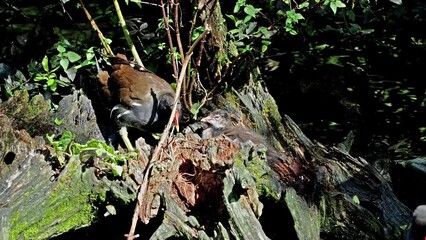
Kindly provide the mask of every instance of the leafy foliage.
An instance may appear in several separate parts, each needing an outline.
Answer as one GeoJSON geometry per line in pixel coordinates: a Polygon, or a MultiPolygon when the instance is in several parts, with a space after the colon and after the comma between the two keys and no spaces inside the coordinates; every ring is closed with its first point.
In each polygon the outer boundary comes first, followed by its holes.
{"type": "MultiPolygon", "coordinates": [[[[281,107],[297,118],[307,133],[327,142],[337,143],[348,130],[359,132],[377,129],[374,137],[357,140],[369,142],[368,147],[380,147],[380,151],[393,152],[393,157],[424,155],[425,125],[418,120],[424,118],[425,86],[417,80],[425,61],[424,55],[425,35],[420,25],[425,19],[425,4],[420,2],[395,5],[396,1],[373,2],[369,1],[312,0],[308,1],[272,0],[261,1],[249,0],[239,0],[232,2],[221,2],[222,12],[226,14],[227,39],[236,46],[235,51],[230,47],[228,55],[219,56],[218,62],[226,67],[216,69],[215,76],[224,76],[240,56],[249,56],[255,59],[271,58],[280,64],[275,73],[271,74],[268,84],[273,94],[283,102],[281,107]],[[287,104],[297,104],[294,99],[306,98],[314,110],[301,106],[292,108],[287,104]],[[330,132],[338,135],[325,140],[330,132]],[[312,113],[305,118],[301,110],[312,113]],[[334,99],[332,103],[318,100],[334,99]]],[[[77,2],[69,1],[63,8],[57,4],[48,3],[44,6],[25,9],[28,22],[27,26],[0,25],[6,34],[2,50],[3,62],[23,66],[29,65],[28,70],[21,66],[22,76],[16,81],[10,78],[1,83],[3,88],[2,94],[9,96],[17,89],[25,88],[33,95],[39,92],[55,103],[73,89],[80,88],[79,75],[87,76],[94,63],[91,46],[99,46],[99,41],[84,17],[80,17],[81,9],[77,2]],[[65,25],[58,26],[59,21],[48,21],[51,19],[64,19],[65,25]],[[76,29],[76,25],[85,27],[76,29]]],[[[165,23],[158,6],[145,4],[140,1],[123,1],[123,11],[130,34],[149,69],[161,73],[170,73],[172,62],[165,23]]],[[[188,95],[193,94],[194,101],[189,101],[187,109],[194,119],[205,103],[202,99],[218,79],[213,79],[200,71],[199,60],[202,67],[208,66],[204,53],[199,56],[194,55],[186,86],[188,95]]],[[[202,7],[192,8],[182,2],[177,25],[172,11],[168,12],[171,33],[176,34],[176,26],[181,26],[180,34],[183,46],[188,46],[205,30],[199,14],[202,7]]],[[[118,18],[110,2],[100,2],[90,4],[89,10],[113,46],[118,47],[126,46],[125,40],[117,24],[118,18]]],[[[3,9],[0,13],[9,24],[25,20],[16,14],[20,1],[15,1],[18,7],[3,9]]],[[[176,38],[172,38],[174,55],[178,61],[183,59],[176,43],[176,38]]]]}
{"type": "Polygon", "coordinates": [[[111,173],[115,177],[122,177],[123,175],[124,167],[127,162],[127,159],[136,157],[136,153],[123,153],[114,149],[114,148],[103,141],[93,139],[84,144],[80,144],[75,142],[75,135],[70,131],[66,129],[59,138],[55,138],[55,134],[49,135],[49,133],[46,137],[54,149],[60,168],[64,167],[67,161],[71,155],[79,155],[81,160],[84,160],[96,157],[102,162],[107,167],[100,170],[107,173],[111,173]]]}

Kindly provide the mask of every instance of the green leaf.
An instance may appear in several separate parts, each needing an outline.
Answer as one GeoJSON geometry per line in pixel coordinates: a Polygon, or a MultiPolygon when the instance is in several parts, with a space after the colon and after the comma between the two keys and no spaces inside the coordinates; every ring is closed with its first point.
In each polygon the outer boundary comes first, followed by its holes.
{"type": "Polygon", "coordinates": [[[337,11],[337,8],[344,8],[347,6],[344,3],[339,0],[334,1],[330,2],[330,7],[332,10],[335,15],[337,11]]]}
{"type": "Polygon", "coordinates": [[[238,0],[234,8],[234,13],[240,12],[239,11],[241,6],[244,6],[246,4],[246,0],[238,0]]]}
{"type": "Polygon", "coordinates": [[[285,16],[286,14],[287,13],[282,10],[278,10],[277,15],[280,16],[285,16]]]}
{"type": "Polygon", "coordinates": [[[112,165],[111,163],[111,169],[114,176],[122,176],[123,171],[123,167],[113,163],[112,165]]]}
{"type": "Polygon", "coordinates": [[[197,115],[200,109],[201,104],[199,103],[201,102],[197,102],[193,104],[190,110],[190,111],[193,115],[194,117],[192,118],[197,119],[197,115]]]}
{"type": "Polygon", "coordinates": [[[204,32],[205,28],[204,26],[198,26],[200,27],[196,27],[193,31],[192,37],[192,41],[194,41],[204,32]]]}
{"type": "Polygon", "coordinates": [[[39,75],[38,75],[33,79],[36,81],[47,80],[48,78],[43,74],[39,75]]]}
{"type": "Polygon", "coordinates": [[[55,117],[54,122],[57,126],[59,126],[63,123],[63,119],[59,119],[55,117]]]}
{"type": "Polygon", "coordinates": [[[44,69],[47,73],[49,70],[48,59],[47,55],[45,55],[42,61],[43,70],[44,69]]]}
{"type": "Polygon", "coordinates": [[[300,20],[304,19],[303,15],[299,13],[297,13],[294,15],[294,19],[296,20],[300,20]]]}
{"type": "Polygon", "coordinates": [[[330,5],[330,7],[334,14],[336,14],[337,10],[337,6],[336,6],[335,2],[331,2],[330,5]]]}
{"type": "Polygon", "coordinates": [[[345,3],[344,3],[339,0],[338,0],[335,2],[337,7],[340,8],[345,8],[346,7],[345,3]]]}
{"type": "Polygon", "coordinates": [[[81,56],[78,54],[72,51],[68,51],[66,54],[66,55],[71,63],[73,63],[81,59],[81,56]]]}
{"type": "Polygon", "coordinates": [[[236,22],[237,19],[236,18],[234,15],[227,15],[229,14],[225,15],[229,18],[234,22],[236,22]]]}
{"type": "Polygon", "coordinates": [[[300,9],[307,8],[309,6],[309,2],[307,1],[304,2],[298,5],[299,10],[300,9]]]}
{"type": "Polygon", "coordinates": [[[66,50],[62,45],[58,45],[57,47],[57,51],[60,53],[64,53],[66,50]]]}
{"type": "Polygon", "coordinates": [[[47,84],[53,92],[55,92],[57,88],[57,84],[55,80],[56,79],[48,79],[47,84]]]}
{"type": "Polygon", "coordinates": [[[355,21],[355,18],[356,16],[354,12],[355,11],[349,10],[346,12],[346,14],[350,20],[351,21],[355,21]]]}
{"type": "Polygon", "coordinates": [[[318,45],[313,48],[316,50],[321,51],[328,48],[330,46],[327,44],[320,44],[322,45],[318,45]]]}
{"type": "Polygon", "coordinates": [[[359,205],[360,203],[360,201],[357,195],[354,195],[352,198],[352,199],[355,203],[359,205]]]}
{"type": "Polygon", "coordinates": [[[93,59],[95,55],[94,52],[93,47],[89,48],[86,52],[86,59],[89,60],[93,59]]]}
{"type": "Polygon", "coordinates": [[[261,51],[264,52],[268,49],[268,46],[266,45],[262,45],[262,47],[261,51]]]}
{"type": "Polygon", "coordinates": [[[297,33],[294,29],[290,29],[289,32],[291,35],[297,35],[297,33]]]}
{"type": "Polygon", "coordinates": [[[245,23],[249,22],[252,18],[252,16],[248,15],[244,18],[243,22],[245,23]]]}
{"type": "Polygon", "coordinates": [[[326,64],[335,65],[335,66],[344,67],[344,66],[340,60],[340,59],[346,57],[350,57],[347,55],[332,55],[334,56],[329,56],[326,61],[326,64]]]}
{"type": "Polygon", "coordinates": [[[254,18],[256,17],[256,15],[259,11],[260,10],[255,8],[251,5],[247,5],[244,9],[244,12],[250,16],[254,18]]]}
{"type": "Polygon", "coordinates": [[[65,58],[64,58],[60,60],[60,64],[64,70],[67,70],[69,65],[69,60],[65,58]]]}
{"type": "Polygon", "coordinates": [[[246,27],[245,33],[248,34],[252,33],[252,31],[256,28],[257,24],[257,22],[250,22],[248,25],[247,29],[246,27]]]}
{"type": "Polygon", "coordinates": [[[272,35],[271,31],[269,31],[266,27],[263,27],[259,28],[259,31],[263,34],[265,38],[269,39],[272,35]]]}
{"type": "Polygon", "coordinates": [[[50,134],[46,134],[46,137],[50,144],[53,145],[54,139],[55,134],[54,136],[54,134],[48,135],[50,134]]]}

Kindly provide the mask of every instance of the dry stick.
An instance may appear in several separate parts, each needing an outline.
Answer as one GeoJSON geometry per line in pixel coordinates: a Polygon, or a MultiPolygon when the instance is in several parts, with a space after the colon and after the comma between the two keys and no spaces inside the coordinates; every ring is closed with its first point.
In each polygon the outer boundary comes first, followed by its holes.
{"type": "MultiPolygon", "coordinates": [[[[204,37],[201,42],[199,49],[199,52],[195,63],[195,67],[197,70],[198,73],[198,68],[199,68],[201,64],[202,54],[204,49],[205,37],[204,37]]],[[[193,78],[191,78],[190,81],[188,89],[188,100],[190,105],[192,106],[192,98],[193,88],[195,84],[195,77],[193,78]]],[[[205,101],[204,101],[198,106],[198,110],[199,109],[204,105],[205,101]]],[[[199,75],[197,75],[196,78],[197,80],[199,79],[199,75]]]]}
{"type": "Polygon", "coordinates": [[[93,29],[98,33],[98,37],[100,38],[101,42],[108,53],[109,54],[112,56],[114,56],[114,54],[112,50],[108,44],[109,43],[106,43],[104,35],[102,33],[98,27],[96,23],[86,8],[82,0],[80,0],[80,3],[85,14],[91,24],[93,29]]]}
{"type": "MultiPolygon", "coordinates": [[[[178,45],[178,49],[181,56],[181,61],[182,63],[185,59],[184,60],[184,56],[185,58],[183,49],[182,44],[180,33],[179,20],[179,0],[173,0],[174,8],[174,20],[176,36],[176,40],[178,45]]],[[[188,105],[188,103],[186,100],[186,94],[187,89],[186,82],[186,78],[184,78],[183,81],[183,102],[186,109],[189,110],[191,109],[191,105],[188,105]]]]}
{"type": "Polygon", "coordinates": [[[113,0],[117,15],[119,19],[119,23],[122,28],[124,35],[134,57],[136,62],[141,66],[144,67],[144,66],[141,60],[134,44],[130,36],[130,34],[127,28],[124,17],[123,17],[120,6],[118,2],[118,0],[113,0]]]}
{"type": "Polygon", "coordinates": [[[174,12],[174,19],[176,36],[176,40],[178,45],[178,49],[181,56],[181,62],[185,61],[184,56],[185,58],[184,54],[181,39],[180,35],[179,18],[179,0],[174,0],[173,2],[175,11],[174,12]]]}
{"type": "Polygon", "coordinates": [[[169,23],[168,24],[169,19],[166,13],[164,5],[163,0],[160,0],[162,12],[163,17],[166,31],[167,33],[167,37],[169,45],[172,62],[173,69],[174,71],[174,75],[176,82],[177,84],[178,82],[178,67],[175,60],[176,59],[173,47],[173,43],[171,35],[169,23]]]}
{"type": "MultiPolygon", "coordinates": [[[[187,110],[191,110],[192,106],[192,90],[189,90],[191,78],[191,76],[189,73],[186,78],[184,80],[183,95],[182,93],[183,101],[184,105],[187,110]]],[[[192,40],[193,32],[195,27],[196,21],[198,14],[198,10],[197,8],[196,12],[193,17],[191,26],[189,32],[188,42],[190,43],[192,40]]],[[[191,65],[188,66],[191,67],[191,65]]]]}
{"type": "Polygon", "coordinates": [[[129,234],[126,234],[127,240],[132,240],[140,235],[134,235],[138,219],[140,208],[141,205],[148,187],[149,179],[151,171],[154,165],[158,160],[159,155],[162,148],[162,146],[169,136],[168,135],[173,122],[174,115],[175,115],[180,94],[182,87],[182,81],[186,74],[186,69],[190,60],[190,58],[193,53],[195,47],[200,41],[203,38],[210,32],[210,28],[207,26],[205,31],[193,43],[188,51],[185,56],[185,60],[182,65],[182,69],[179,76],[178,81],[174,103],[170,117],[168,122],[154,151],[150,161],[148,165],[145,170],[143,181],[139,189],[135,211],[133,215],[131,228],[130,229],[129,234]]]}

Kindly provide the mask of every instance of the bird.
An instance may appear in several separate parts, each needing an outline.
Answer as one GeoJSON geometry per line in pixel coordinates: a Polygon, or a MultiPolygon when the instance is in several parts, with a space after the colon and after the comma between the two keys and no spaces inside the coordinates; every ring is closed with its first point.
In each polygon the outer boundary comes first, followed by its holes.
{"type": "Polygon", "coordinates": [[[240,143],[245,142],[251,140],[255,145],[263,144],[267,149],[267,153],[272,154],[278,154],[276,150],[271,146],[263,136],[252,130],[241,126],[233,126],[232,123],[231,114],[227,111],[223,109],[216,109],[207,116],[201,119],[201,122],[205,122],[211,126],[202,131],[202,138],[205,139],[217,137],[221,135],[225,135],[235,142],[240,143]]]}
{"type": "Polygon", "coordinates": [[[413,212],[412,218],[405,236],[405,240],[426,240],[426,205],[420,205],[416,207],[416,208],[413,212]]]}
{"type": "Polygon", "coordinates": [[[214,138],[223,135],[228,137],[237,144],[241,144],[245,142],[250,141],[257,145],[263,144],[267,148],[266,153],[268,164],[277,175],[281,181],[289,183],[294,181],[293,176],[296,176],[300,171],[297,166],[290,164],[286,155],[280,153],[269,143],[265,137],[250,129],[242,126],[234,126],[232,123],[232,118],[229,112],[223,109],[216,109],[207,116],[201,119],[200,121],[208,124],[208,127],[202,131],[201,136],[204,139],[214,138]]]}
{"type": "MultiPolygon", "coordinates": [[[[103,58],[99,52],[95,51],[97,71],[98,70],[97,78],[100,85],[100,94],[110,110],[110,116],[115,122],[119,128],[119,133],[122,138],[124,143],[129,151],[133,151],[134,149],[128,137],[128,128],[134,128],[151,133],[159,133],[163,130],[169,119],[173,108],[176,94],[171,85],[164,79],[143,67],[136,64],[128,60],[124,54],[119,53],[114,56],[108,57],[108,62],[103,58]]],[[[181,117],[181,103],[177,99],[177,106],[173,120],[176,129],[179,133],[179,124],[181,117]]]]}

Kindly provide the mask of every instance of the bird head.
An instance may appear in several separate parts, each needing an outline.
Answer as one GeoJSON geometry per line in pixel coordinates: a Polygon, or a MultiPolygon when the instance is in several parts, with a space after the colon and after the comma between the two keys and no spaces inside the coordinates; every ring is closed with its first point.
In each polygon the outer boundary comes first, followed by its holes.
{"type": "Polygon", "coordinates": [[[212,112],[207,116],[201,119],[202,122],[205,122],[211,125],[213,128],[218,129],[222,129],[230,125],[231,124],[230,117],[228,112],[222,109],[217,109],[212,112]]]}

